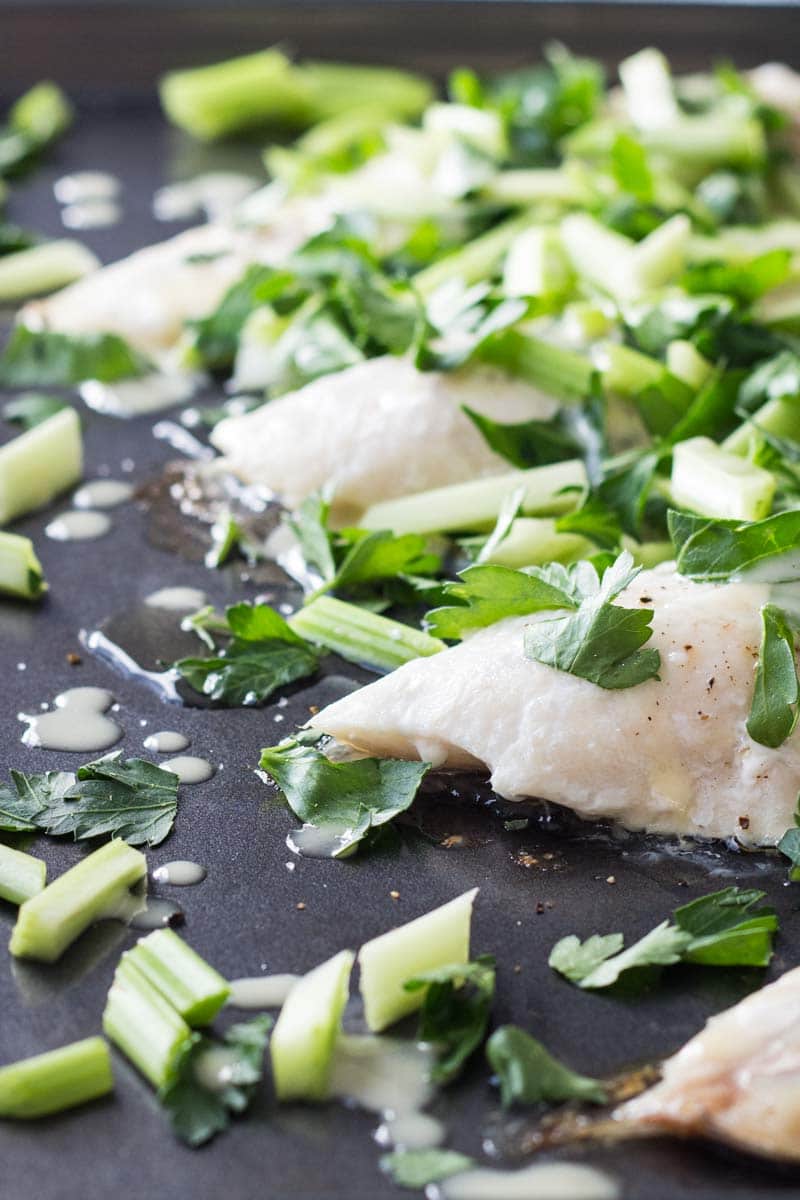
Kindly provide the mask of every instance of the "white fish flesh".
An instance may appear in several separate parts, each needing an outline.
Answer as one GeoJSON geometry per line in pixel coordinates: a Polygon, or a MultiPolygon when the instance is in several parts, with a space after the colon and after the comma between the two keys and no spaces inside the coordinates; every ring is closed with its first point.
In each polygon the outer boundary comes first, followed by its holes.
{"type": "Polygon", "coordinates": [[[456,768],[488,768],[495,791],[505,798],[537,797],[564,805],[586,818],[612,818],[630,829],[708,837],[736,837],[749,844],[775,844],[792,822],[800,781],[800,730],[774,751],[752,741],[746,731],[760,640],[760,608],[769,598],[768,583],[705,584],[691,582],[666,565],[640,574],[616,602],[654,609],[652,645],[661,652],[660,678],[624,690],[605,690],[588,681],[525,658],[523,644],[524,626],[554,614],[507,618],[440,654],[415,660],[365,688],[333,703],[312,719],[312,725],[360,751],[386,757],[417,758],[456,768]]]}
{"type": "Polygon", "coordinates": [[[455,373],[421,372],[407,359],[387,356],[363,362],[312,382],[245,415],[224,419],[213,431],[212,442],[221,451],[232,471],[247,482],[268,487],[292,507],[325,484],[332,485],[336,509],[350,518],[379,501],[484,476],[509,472],[509,463],[494,452],[462,409],[463,404],[505,424],[552,417],[559,403],[526,384],[493,369],[470,369],[455,373]]]}
{"type": "Polygon", "coordinates": [[[657,1132],[711,1137],[764,1156],[797,1160],[800,1156],[800,968],[796,968],[724,1012],[710,1019],[703,1030],[665,1063],[660,1083],[617,1109],[613,1116],[625,1125],[632,1124],[657,1132]]]}

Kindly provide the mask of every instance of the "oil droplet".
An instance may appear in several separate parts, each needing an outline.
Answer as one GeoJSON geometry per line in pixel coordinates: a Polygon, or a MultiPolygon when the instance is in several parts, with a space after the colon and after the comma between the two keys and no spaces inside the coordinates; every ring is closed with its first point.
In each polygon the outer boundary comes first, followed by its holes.
{"type": "Polygon", "coordinates": [[[132,497],[134,490],[133,485],[126,481],[107,479],[99,479],[86,483],[74,493],[72,500],[74,507],[80,509],[103,509],[115,507],[126,502],[132,497]]]}
{"type": "Polygon", "coordinates": [[[89,200],[112,200],[117,197],[121,189],[120,179],[108,172],[87,170],[64,175],[54,182],[53,189],[56,200],[63,205],[74,204],[89,200]]]}
{"type": "Polygon", "coordinates": [[[445,1126],[441,1121],[427,1113],[415,1111],[390,1118],[381,1124],[375,1132],[375,1139],[381,1146],[412,1150],[433,1148],[441,1145],[445,1138],[446,1132],[445,1126]]]}
{"type": "Polygon", "coordinates": [[[113,695],[104,689],[93,687],[80,687],[67,690],[55,697],[53,710],[35,714],[19,714],[19,719],[29,724],[22,738],[23,743],[32,747],[68,751],[97,751],[104,750],[115,744],[123,735],[123,729],[117,722],[105,715],[113,702],[113,695]]]}
{"type": "Polygon", "coordinates": [[[214,775],[214,767],[205,759],[194,756],[179,756],[165,761],[160,764],[162,768],[177,775],[180,782],[184,784],[196,784],[206,781],[214,775]]]}
{"type": "Polygon", "coordinates": [[[158,867],[151,873],[154,882],[176,886],[190,886],[198,884],[206,878],[207,874],[206,868],[200,864],[189,860],[174,860],[158,867]]]}
{"type": "Polygon", "coordinates": [[[96,539],[106,534],[111,529],[111,521],[107,514],[90,510],[66,512],[55,518],[45,527],[45,534],[52,539],[64,542],[71,541],[96,539]]]}
{"type": "Polygon", "coordinates": [[[107,200],[87,200],[78,203],[70,204],[62,210],[61,217],[64,226],[71,229],[108,228],[120,222],[122,215],[122,210],[120,205],[113,201],[107,200]]]}
{"type": "Polygon", "coordinates": [[[146,749],[159,753],[170,753],[175,754],[187,748],[190,743],[190,739],[180,732],[164,730],[152,733],[145,739],[143,744],[146,749]]]}
{"type": "Polygon", "coordinates": [[[184,612],[191,612],[203,607],[207,601],[206,593],[196,587],[164,587],[149,595],[145,599],[145,604],[151,607],[184,612]]]}
{"type": "Polygon", "coordinates": [[[183,919],[183,911],[180,906],[171,901],[154,897],[148,897],[144,907],[131,918],[130,925],[134,928],[144,930],[152,930],[182,923],[183,919]]]}

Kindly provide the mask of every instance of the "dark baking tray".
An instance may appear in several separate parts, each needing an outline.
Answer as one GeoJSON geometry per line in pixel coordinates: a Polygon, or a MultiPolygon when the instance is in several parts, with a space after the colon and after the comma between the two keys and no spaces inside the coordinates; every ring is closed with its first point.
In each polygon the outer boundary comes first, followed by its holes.
{"type": "MultiPolygon", "coordinates": [[[[185,789],[175,833],[150,856],[151,866],[183,856],[206,864],[208,880],[194,889],[160,889],[185,907],[187,937],[226,975],[305,970],[345,945],[351,946],[478,884],[474,948],[499,957],[496,1022],[519,1022],[579,1069],[601,1075],[662,1058],[698,1029],[704,1020],[763,982],[761,973],[674,968],[657,988],[635,999],[584,995],[553,976],[546,964],[549,948],[563,934],[623,929],[631,939],[656,924],[678,903],[731,882],[763,886],[781,915],[781,933],[770,979],[799,962],[797,896],[774,857],[733,853],[719,846],[693,851],[639,837],[620,838],[556,819],[536,819],[526,831],[507,832],[499,813],[469,788],[423,801],[393,848],[345,863],[293,860],[283,841],[293,821],[253,773],[261,745],[272,743],[338,691],[336,678],[293,692],[288,707],[219,711],[165,705],[152,690],[87,654],[78,637],[167,583],[199,585],[217,605],[264,591],[264,581],[242,580],[242,563],[214,572],[147,539],[151,515],[144,504],[117,510],[113,537],[65,548],[43,537],[44,513],[18,523],[37,540],[52,592],[40,609],[4,602],[0,607],[0,735],[5,763],[36,769],[70,766],[83,758],[23,748],[17,716],[78,682],[106,685],[120,702],[126,754],[140,753],[143,735],[160,726],[187,730],[193,750],[225,765],[209,784],[185,789]],[[82,654],[82,666],[68,664],[69,653],[82,654]]],[[[106,260],[171,233],[150,216],[151,192],[168,177],[202,167],[202,154],[164,126],[145,84],[167,63],[194,61],[283,38],[311,53],[402,61],[440,69],[466,58],[479,66],[527,60],[553,34],[605,57],[657,40],[685,66],[723,50],[748,62],[793,51],[786,37],[798,15],[789,8],[731,9],[655,5],[391,4],[244,8],[6,8],[2,14],[4,86],[14,90],[45,74],[61,77],[86,99],[76,128],[34,176],[15,190],[13,216],[52,235],[60,231],[51,182],[67,169],[92,166],[112,170],[125,180],[125,220],[118,228],[86,237],[106,260]]],[[[116,1194],[164,1199],[379,1200],[400,1195],[378,1171],[372,1117],[338,1107],[275,1107],[267,1086],[247,1117],[209,1147],[194,1153],[172,1140],[148,1088],[117,1055],[115,1099],[34,1126],[5,1124],[0,1129],[0,1195],[6,1200],[96,1200],[116,1194]]],[[[87,934],[56,968],[0,963],[0,1061],[8,1061],[96,1031],[117,956],[134,938],[118,926],[87,934]]],[[[800,1193],[797,1179],[697,1145],[657,1141],[561,1153],[606,1167],[623,1182],[628,1200],[757,1200],[800,1193]]],[[[122,422],[86,413],[87,475],[120,473],[122,459],[134,459],[136,481],[156,479],[175,452],[152,436],[152,419],[122,422]]],[[[448,1115],[452,1145],[474,1154],[497,1125],[498,1107],[482,1061],[436,1107],[448,1115]]],[[[74,845],[52,842],[43,847],[54,874],[81,855],[74,845]]],[[[356,676],[346,664],[331,662],[333,676],[356,676]]],[[[0,906],[0,924],[9,931],[14,913],[0,906]]]]}

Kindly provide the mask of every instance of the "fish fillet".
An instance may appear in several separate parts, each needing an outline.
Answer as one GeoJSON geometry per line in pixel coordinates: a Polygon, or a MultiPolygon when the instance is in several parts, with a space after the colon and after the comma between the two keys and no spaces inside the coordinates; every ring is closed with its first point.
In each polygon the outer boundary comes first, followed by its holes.
{"type": "Polygon", "coordinates": [[[234,473],[250,483],[265,485],[292,506],[327,483],[333,486],[336,511],[350,519],[375,502],[483,476],[509,472],[509,463],[494,452],[460,406],[467,405],[502,423],[550,418],[559,404],[528,385],[489,368],[450,373],[419,372],[409,360],[389,356],[373,359],[314,381],[243,416],[229,418],[216,425],[211,438],[234,473]]]}
{"type": "Polygon", "coordinates": [[[749,844],[775,844],[792,822],[800,781],[800,731],[775,751],[751,741],[746,729],[760,640],[760,608],[769,598],[767,583],[700,584],[689,581],[666,565],[643,573],[617,599],[621,605],[654,609],[652,645],[661,651],[661,679],[614,692],[526,658],[522,647],[525,625],[553,614],[506,618],[440,654],[415,661],[324,709],[310,723],[343,743],[377,755],[426,760],[457,768],[488,768],[495,791],[505,798],[537,797],[562,804],[586,818],[612,818],[630,829],[710,837],[736,836],[749,844]]]}

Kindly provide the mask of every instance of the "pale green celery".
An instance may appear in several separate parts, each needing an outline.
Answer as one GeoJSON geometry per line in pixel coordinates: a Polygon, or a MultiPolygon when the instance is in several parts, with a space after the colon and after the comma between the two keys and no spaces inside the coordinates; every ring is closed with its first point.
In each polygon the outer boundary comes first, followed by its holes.
{"type": "Polygon", "coordinates": [[[657,155],[663,155],[674,162],[697,172],[707,172],[717,165],[727,165],[745,168],[758,166],[763,160],[767,149],[762,124],[755,118],[743,118],[741,114],[733,112],[713,112],[694,116],[684,116],[672,125],[647,132],[644,138],[647,149],[657,155]]]}
{"type": "Polygon", "coordinates": [[[351,662],[391,670],[413,659],[437,653],[445,648],[444,643],[418,629],[323,594],[289,617],[288,623],[297,634],[312,643],[332,651],[351,662]]]}
{"type": "Polygon", "coordinates": [[[373,1032],[379,1032],[421,1006],[427,989],[405,990],[404,985],[407,981],[439,967],[454,964],[465,964],[469,961],[472,909],[478,889],[474,888],[442,906],[365,943],[359,952],[360,986],[367,1026],[373,1032]]]}
{"type": "Polygon", "coordinates": [[[134,965],[190,1026],[206,1025],[210,1023],[227,1000],[230,990],[227,981],[171,929],[158,929],[140,941],[122,957],[134,965]]]}
{"type": "Polygon", "coordinates": [[[190,1028],[176,1010],[133,964],[125,955],[117,968],[112,985],[109,991],[103,1016],[103,1032],[133,1063],[155,1088],[162,1088],[171,1077],[177,1055],[192,1035],[190,1028]]]}
{"type": "Polygon", "coordinates": [[[571,281],[572,273],[565,259],[556,230],[545,226],[533,226],[516,236],[506,255],[503,267],[502,288],[507,296],[544,296],[563,291],[571,281]]]}
{"type": "Polygon", "coordinates": [[[40,599],[47,588],[42,569],[34,550],[33,544],[29,538],[11,533],[0,532],[0,592],[23,599],[32,600],[40,599]]]}
{"type": "Polygon", "coordinates": [[[85,276],[100,267],[100,261],[88,247],[73,239],[59,239],[5,255],[0,258],[0,303],[14,303],[29,297],[53,291],[85,276]]]}
{"type": "Polygon", "coordinates": [[[422,118],[422,128],[430,132],[459,138],[495,160],[503,158],[507,155],[508,149],[503,120],[497,112],[477,108],[467,104],[435,102],[427,107],[422,118]]]}
{"type": "Polygon", "coordinates": [[[566,205],[591,204],[595,195],[590,179],[584,171],[580,169],[580,164],[573,163],[555,168],[512,169],[499,172],[489,180],[482,190],[482,197],[495,203],[519,206],[529,206],[545,201],[566,205]]]}
{"type": "Polygon", "coordinates": [[[673,503],[705,516],[742,521],[757,521],[769,515],[777,483],[772,473],[720,447],[709,438],[697,437],[679,443],[674,446],[670,489],[673,503]]]}
{"type": "Polygon", "coordinates": [[[784,218],[770,222],[758,227],[732,226],[723,229],[713,237],[694,235],[690,240],[688,250],[689,260],[698,262],[722,260],[734,263],[746,262],[776,249],[790,250],[794,253],[800,253],[800,220],[784,218]]]}
{"type": "Polygon", "coordinates": [[[94,922],[108,918],[128,918],[131,914],[134,900],[129,889],[146,877],[147,865],[145,856],[119,839],[113,839],[92,853],[21,905],[9,946],[12,955],[52,962],[94,922]]]}
{"type": "Polygon", "coordinates": [[[415,289],[423,298],[429,298],[441,285],[458,278],[466,284],[472,284],[491,276],[516,236],[535,222],[533,216],[526,213],[508,219],[465,245],[462,249],[446,255],[438,261],[418,272],[411,278],[415,289]]]}
{"type": "Polygon", "coordinates": [[[587,346],[601,338],[608,336],[614,326],[613,307],[607,303],[605,309],[599,304],[586,301],[575,301],[566,305],[562,313],[561,324],[569,333],[575,344],[582,344],[587,346]]]}
{"type": "Polygon", "coordinates": [[[630,552],[636,564],[648,569],[673,558],[675,553],[673,545],[670,541],[662,541],[640,542],[625,535],[622,539],[622,547],[630,552]]]}
{"type": "Polygon", "coordinates": [[[43,860],[0,843],[0,898],[19,905],[42,891],[46,883],[47,867],[43,860]]]}
{"type": "Polygon", "coordinates": [[[160,92],[163,109],[170,120],[200,140],[211,140],[244,130],[272,126],[300,129],[351,111],[372,108],[400,120],[415,118],[432,98],[432,86],[419,76],[393,69],[319,63],[296,66],[282,53],[274,48],[204,67],[170,72],[161,80],[160,92]]]}
{"type": "Polygon", "coordinates": [[[746,421],[731,433],[722,443],[723,448],[730,453],[745,456],[749,455],[753,447],[759,440],[761,431],[793,441],[800,441],[800,406],[794,397],[780,397],[768,401],[751,416],[750,420],[746,421]]]}
{"type": "Polygon", "coordinates": [[[80,422],[76,410],[68,407],[0,447],[0,526],[48,503],[56,496],[71,487],[81,479],[83,467],[83,453],[80,422]]]}
{"type": "Polygon", "coordinates": [[[661,362],[619,343],[607,342],[596,346],[595,362],[602,375],[604,387],[611,393],[632,400],[636,405],[648,429],[655,435],[666,435],[686,412],[693,397],[693,391],[684,381],[672,375],[661,362]]]}
{"type": "Polygon", "coordinates": [[[524,514],[557,515],[573,510],[582,502],[588,483],[584,465],[579,459],[467,482],[378,503],[364,513],[358,522],[362,528],[381,530],[389,529],[398,534],[416,532],[425,534],[450,531],[479,532],[492,527],[507,496],[517,488],[523,488],[522,509],[524,514]]]}
{"type": "Polygon", "coordinates": [[[102,1037],[91,1037],[0,1068],[0,1117],[19,1119],[39,1118],[89,1102],[111,1092],[114,1084],[109,1049],[102,1037]]]}
{"type": "Polygon", "coordinates": [[[537,518],[519,517],[514,520],[508,533],[484,562],[516,568],[556,561],[567,563],[578,560],[596,552],[596,546],[582,535],[565,532],[558,532],[554,518],[537,518]]]}
{"type": "Polygon", "coordinates": [[[281,1010],[270,1040],[270,1051],[276,1096],[281,1101],[293,1099],[322,1100],[327,1097],[333,1054],[340,1031],[342,1014],[348,997],[348,987],[355,956],[350,950],[343,950],[304,976],[294,985],[281,1010]]]}
{"type": "Polygon", "coordinates": [[[677,276],[684,268],[687,248],[691,234],[691,224],[686,214],[676,214],[657,228],[634,247],[632,254],[632,267],[635,286],[639,294],[661,288],[677,276]]]}
{"type": "Polygon", "coordinates": [[[560,228],[562,243],[576,273],[582,278],[601,290],[620,299],[633,298],[638,292],[634,276],[633,259],[635,244],[632,240],[608,228],[592,217],[583,213],[573,213],[563,219],[560,228]]]}
{"type": "Polygon", "coordinates": [[[481,360],[500,367],[508,373],[524,380],[549,395],[556,397],[563,403],[580,403],[590,395],[595,368],[588,358],[574,351],[551,343],[517,329],[509,329],[491,338],[480,349],[478,356],[481,360]]]}
{"type": "Polygon", "coordinates": [[[657,49],[647,48],[625,59],[619,66],[619,74],[623,89],[628,115],[637,129],[647,132],[670,126],[680,118],[681,112],[675,96],[670,68],[665,56],[657,49]]]}
{"type": "Polygon", "coordinates": [[[758,299],[753,306],[752,313],[755,320],[765,324],[791,328],[795,333],[800,320],[800,282],[793,281],[767,292],[758,299]]]}
{"type": "Polygon", "coordinates": [[[8,115],[8,124],[16,130],[28,136],[39,145],[44,145],[52,141],[68,128],[73,118],[73,110],[67,98],[60,88],[53,82],[43,81],[26,92],[12,107],[8,115]]]}
{"type": "Polygon", "coordinates": [[[704,356],[699,353],[691,342],[680,339],[676,339],[668,344],[666,351],[666,364],[669,371],[684,382],[695,391],[699,390],[709,378],[713,371],[713,366],[704,356]]]}
{"type": "Polygon", "coordinates": [[[276,366],[281,356],[275,349],[290,324],[289,319],[278,315],[272,307],[264,305],[254,310],[246,320],[239,339],[234,364],[233,387],[247,391],[258,391],[267,387],[275,380],[276,366]]]}
{"type": "Polygon", "coordinates": [[[338,155],[344,155],[351,147],[361,144],[369,138],[377,150],[382,144],[381,132],[391,119],[391,114],[379,109],[370,108],[363,111],[346,112],[315,125],[288,147],[273,145],[264,150],[263,159],[268,172],[291,187],[313,180],[317,180],[326,163],[338,155]]]}

